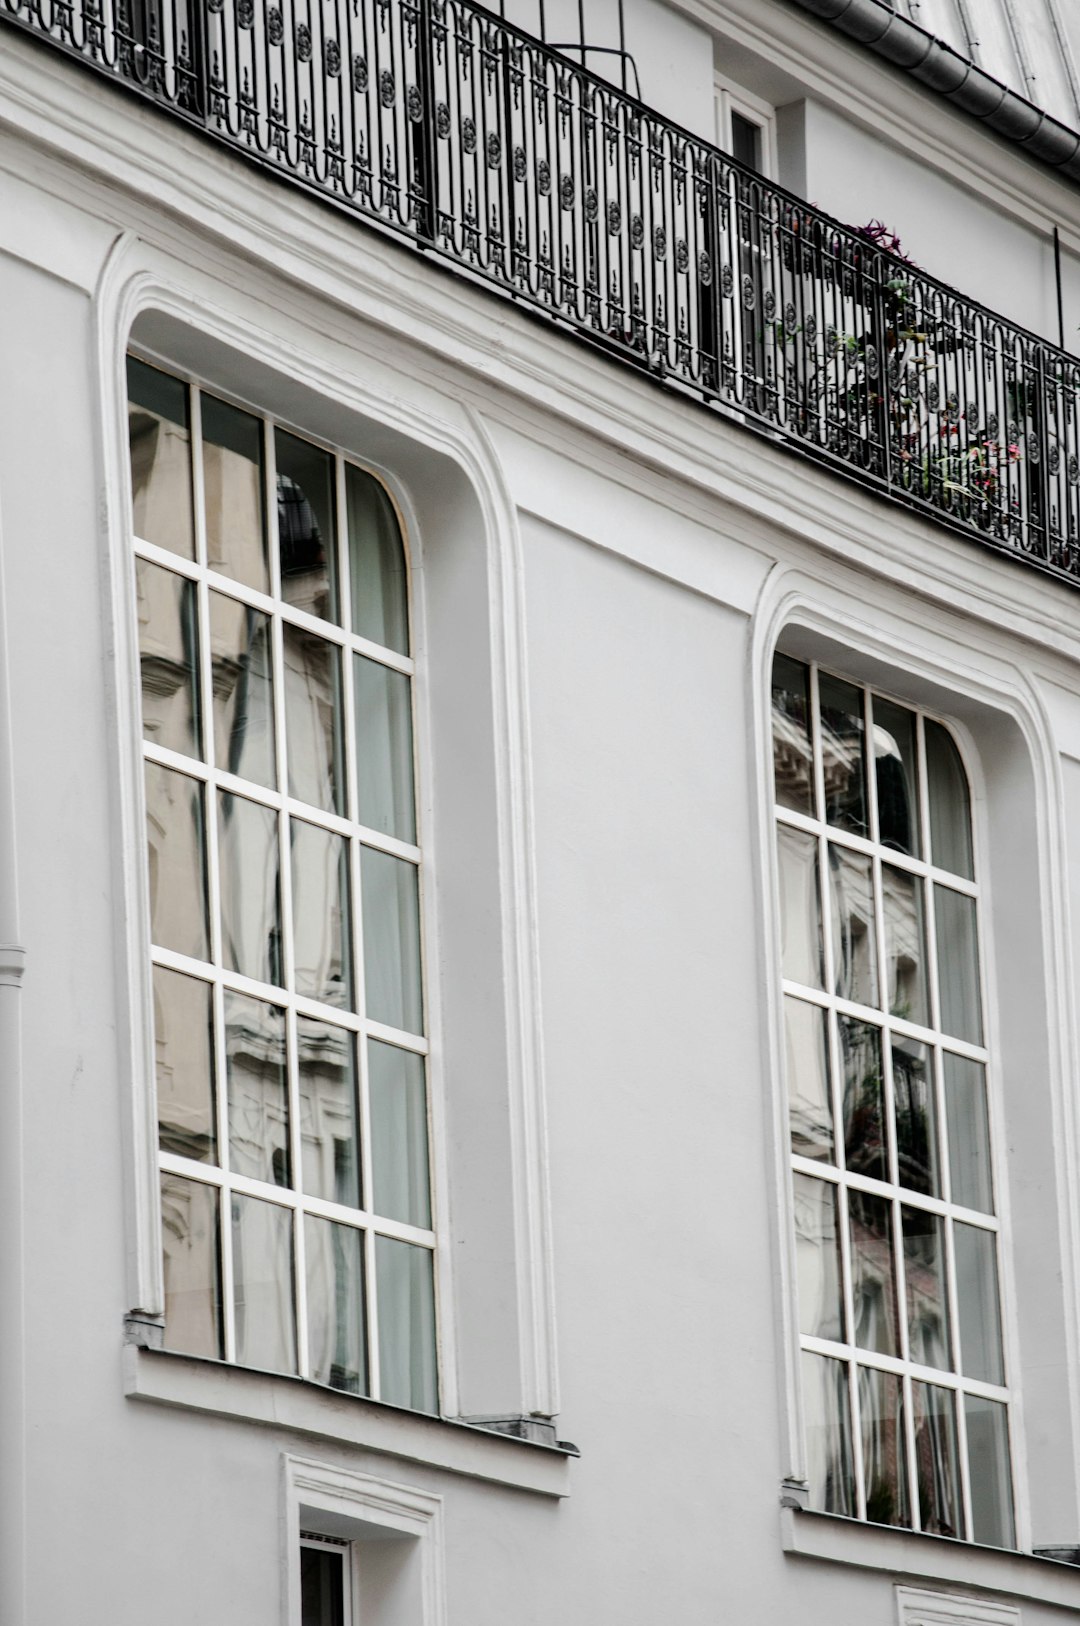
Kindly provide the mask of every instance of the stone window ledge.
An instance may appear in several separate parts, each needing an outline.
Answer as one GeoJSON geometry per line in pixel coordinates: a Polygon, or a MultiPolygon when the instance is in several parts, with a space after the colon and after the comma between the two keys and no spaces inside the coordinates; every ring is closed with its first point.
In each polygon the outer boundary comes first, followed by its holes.
{"type": "Polygon", "coordinates": [[[473,1424],[425,1416],[335,1391],[298,1379],[227,1366],[223,1363],[128,1345],[123,1350],[124,1393],[131,1399],[250,1423],[301,1436],[327,1440],[557,1499],[570,1494],[569,1461],[575,1450],[512,1437],[473,1424]]]}
{"type": "Polygon", "coordinates": [[[937,1536],[892,1529],[834,1515],[781,1508],[781,1541],[784,1552],[795,1558],[849,1565],[884,1572],[896,1579],[933,1582],[1076,1610],[1080,1609],[1080,1568],[1047,1558],[981,1546],[937,1536]]]}

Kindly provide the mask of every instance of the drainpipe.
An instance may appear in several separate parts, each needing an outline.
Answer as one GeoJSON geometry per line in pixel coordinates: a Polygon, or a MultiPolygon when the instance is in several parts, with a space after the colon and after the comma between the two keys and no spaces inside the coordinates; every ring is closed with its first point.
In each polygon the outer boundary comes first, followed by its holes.
{"type": "Polygon", "coordinates": [[[802,9],[831,24],[847,36],[863,44],[1021,148],[1029,156],[1080,182],[1080,133],[1058,121],[912,21],[892,10],[883,0],[793,0],[802,9]]]}
{"type": "Polygon", "coordinates": [[[11,720],[3,577],[3,553],[0,545],[0,1620],[14,1625],[27,1620],[25,1523],[26,1481],[25,1309],[21,1026],[20,993],[25,954],[19,942],[11,720]]]}

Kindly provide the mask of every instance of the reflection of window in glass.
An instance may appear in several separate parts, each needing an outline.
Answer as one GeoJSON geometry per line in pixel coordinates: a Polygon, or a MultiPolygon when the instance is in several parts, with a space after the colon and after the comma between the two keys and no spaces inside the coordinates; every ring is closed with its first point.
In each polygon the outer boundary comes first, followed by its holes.
{"type": "Polygon", "coordinates": [[[1014,1539],[1007,1376],[1001,1330],[998,1223],[994,1211],[979,939],[979,894],[973,861],[970,792],[960,753],[946,725],[818,667],[778,654],[773,671],[773,732],[786,1060],[807,1464],[813,1508],[1008,1547],[1014,1539]]]}
{"type": "MultiPolygon", "coordinates": [[[[129,415],[143,719],[155,1036],[168,1348],[280,1372],[425,1411],[438,1411],[421,932],[421,891],[413,758],[413,679],[405,540],[386,488],[355,463],[133,358],[129,415]]],[[[325,1544],[305,1548],[303,1585],[320,1622],[341,1619],[342,1551],[325,1544]]]]}

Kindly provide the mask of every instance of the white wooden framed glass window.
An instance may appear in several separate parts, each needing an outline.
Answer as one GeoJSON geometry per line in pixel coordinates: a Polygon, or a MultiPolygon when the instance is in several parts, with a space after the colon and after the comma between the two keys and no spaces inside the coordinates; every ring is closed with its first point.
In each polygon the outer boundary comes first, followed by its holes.
{"type": "Polygon", "coordinates": [[[351,1543],[344,1539],[300,1531],[299,1571],[301,1602],[300,1626],[352,1626],[355,1618],[352,1597],[352,1582],[351,1543]]]}
{"type": "Polygon", "coordinates": [[[777,179],[777,146],[775,109],[768,103],[717,72],[715,81],[717,132],[717,144],[746,167],[771,180],[777,179]]]}
{"type": "Polygon", "coordinates": [[[435,1246],[430,1193],[419,832],[416,811],[408,564],[402,524],[385,486],[354,460],[133,356],[128,367],[134,546],[141,674],[167,1349],[290,1374],[418,1410],[436,1413],[435,1246]]]}
{"type": "Polygon", "coordinates": [[[787,1093],[799,1310],[803,1414],[811,1507],[818,1510],[1006,1547],[1015,1544],[1008,1385],[1000,1306],[1000,1230],[995,1189],[978,887],[968,778],[956,742],[944,721],[808,663],[778,653],[773,664],[772,711],[787,1093]]]}

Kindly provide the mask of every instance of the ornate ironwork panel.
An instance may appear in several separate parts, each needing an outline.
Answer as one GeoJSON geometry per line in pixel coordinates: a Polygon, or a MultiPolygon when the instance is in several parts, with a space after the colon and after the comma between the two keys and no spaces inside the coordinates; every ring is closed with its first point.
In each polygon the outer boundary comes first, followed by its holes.
{"type": "Polygon", "coordinates": [[[988,311],[884,250],[871,235],[844,226],[757,176],[574,62],[468,0],[0,0],[0,14],[264,165],[414,243],[650,375],[949,524],[1060,576],[1080,580],[1080,361],[988,311]]]}

